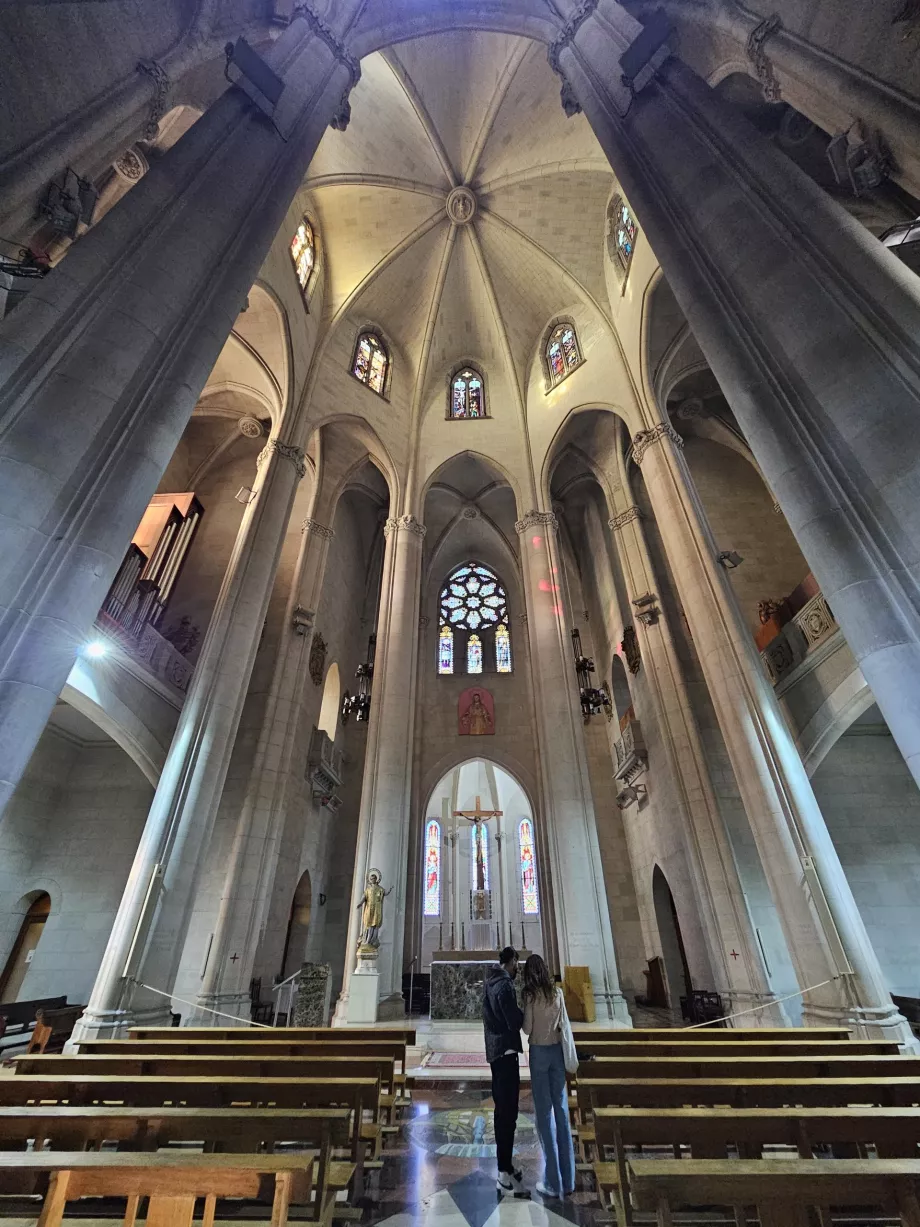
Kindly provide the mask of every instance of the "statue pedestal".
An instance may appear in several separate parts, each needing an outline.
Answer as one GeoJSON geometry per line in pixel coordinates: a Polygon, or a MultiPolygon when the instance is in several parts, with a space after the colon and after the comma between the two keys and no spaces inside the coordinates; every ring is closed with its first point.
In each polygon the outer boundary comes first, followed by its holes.
{"type": "Polygon", "coordinates": [[[377,968],[378,950],[368,946],[362,946],[358,952],[357,966],[350,982],[348,1003],[347,1022],[351,1024],[361,1024],[376,1023],[378,1012],[378,992],[379,974],[377,968]]]}

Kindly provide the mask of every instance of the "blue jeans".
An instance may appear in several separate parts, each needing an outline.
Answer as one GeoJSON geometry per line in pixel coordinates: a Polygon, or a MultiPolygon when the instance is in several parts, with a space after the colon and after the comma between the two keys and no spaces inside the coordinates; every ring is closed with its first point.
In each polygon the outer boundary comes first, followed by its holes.
{"type": "Polygon", "coordinates": [[[572,1192],[575,1182],[575,1156],[570,1126],[565,1067],[561,1043],[550,1045],[529,1045],[529,1063],[532,1093],[537,1128],[545,1160],[544,1184],[553,1191],[562,1194],[572,1192]]]}

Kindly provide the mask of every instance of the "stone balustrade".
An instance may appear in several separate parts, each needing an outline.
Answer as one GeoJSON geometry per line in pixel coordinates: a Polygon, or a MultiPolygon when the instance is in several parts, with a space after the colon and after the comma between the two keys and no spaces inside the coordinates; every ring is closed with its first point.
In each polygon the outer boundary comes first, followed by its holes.
{"type": "Polygon", "coordinates": [[[168,640],[149,624],[144,625],[136,637],[128,633],[116,622],[104,613],[99,614],[96,625],[117,641],[120,647],[133,659],[142,664],[161,682],[183,694],[187,693],[195,666],[168,640]]]}
{"type": "Polygon", "coordinates": [[[839,626],[823,594],[818,592],[787,622],[761,653],[761,658],[771,682],[776,685],[787,677],[803,662],[809,654],[839,631],[839,626]]]}

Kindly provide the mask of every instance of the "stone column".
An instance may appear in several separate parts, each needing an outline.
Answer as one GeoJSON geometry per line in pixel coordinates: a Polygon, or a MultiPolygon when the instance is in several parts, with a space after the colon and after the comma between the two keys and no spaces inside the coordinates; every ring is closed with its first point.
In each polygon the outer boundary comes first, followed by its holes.
{"type": "Polygon", "coordinates": [[[391,892],[385,899],[376,968],[379,979],[378,1019],[403,1016],[402,983],[412,765],[416,697],[422,545],[426,529],[412,514],[387,519],[384,531],[386,537],[371,709],[361,799],[344,984],[336,1009],[336,1022],[346,1022],[355,961],[361,930],[361,905],[368,873],[373,869],[380,871],[382,887],[391,892]]]}
{"type": "MultiPolygon", "coordinates": [[[[207,1011],[247,1012],[249,1003],[249,985],[261,935],[267,918],[280,853],[292,782],[295,750],[304,740],[303,714],[314,625],[333,530],[308,517],[303,524],[303,536],[285,619],[285,624],[245,800],[238,822],[216,916],[203,920],[199,930],[203,942],[213,928],[205,973],[197,999],[199,1007],[189,1025],[220,1025],[220,1021],[207,1011]],[[232,963],[231,950],[240,956],[232,963]]],[[[299,759],[297,775],[303,774],[299,759]]]]}
{"type": "Polygon", "coordinates": [[[216,816],[298,481],[305,475],[304,452],[272,438],[260,456],[258,492],[245,515],[124,892],[88,1006],[74,1031],[74,1041],[112,1036],[142,1018],[169,1016],[169,1000],[139,988],[140,982],[167,994],[171,991],[183,949],[202,860],[216,816]]]}
{"type": "Polygon", "coordinates": [[[633,459],[640,464],[656,519],[796,973],[803,990],[833,978],[834,982],[804,996],[804,1019],[810,1025],[847,1025],[864,1038],[914,1043],[909,1027],[892,1003],[882,973],[802,763],[717,556],[717,552],[680,450],[683,442],[669,424],[660,423],[634,438],[633,459]]]}
{"type": "Polygon", "coordinates": [[[358,65],[335,37],[303,7],[266,56],[285,84],[272,125],[238,85],[229,89],[0,325],[0,810],[16,787],[139,521],[182,435],[195,403],[295,194],[328,122],[344,123],[343,93],[357,77],[358,65]]]}
{"type": "Polygon", "coordinates": [[[551,878],[559,965],[589,966],[598,1016],[631,1027],[626,1002],[621,993],[602,870],[595,814],[582,735],[582,717],[575,687],[571,642],[561,578],[563,573],[556,517],[552,512],[529,511],[515,526],[520,538],[543,801],[542,814],[536,816],[543,828],[551,865],[544,865],[541,881],[551,878]]]}
{"type": "MultiPolygon", "coordinates": [[[[711,964],[720,991],[727,992],[731,1009],[744,1009],[771,1001],[771,992],[731,848],[712,785],[704,750],[667,613],[661,609],[654,624],[640,627],[642,654],[669,768],[676,785],[678,811],[673,817],[682,832],[711,964]],[[742,957],[732,959],[732,950],[742,957]]],[[[615,537],[630,601],[650,593],[660,606],[660,588],[646,544],[639,507],[632,505],[608,520],[615,537]]],[[[748,1017],[747,1025],[778,1026],[788,1023],[781,1006],[769,1006],[748,1017]]]]}
{"type": "Polygon", "coordinates": [[[644,29],[616,0],[586,0],[550,46],[550,63],[565,75],[564,98],[570,110],[582,105],[715,375],[780,506],[825,594],[915,779],[920,777],[920,430],[920,280],[687,67],[661,49],[629,86],[619,59],[644,29]]]}

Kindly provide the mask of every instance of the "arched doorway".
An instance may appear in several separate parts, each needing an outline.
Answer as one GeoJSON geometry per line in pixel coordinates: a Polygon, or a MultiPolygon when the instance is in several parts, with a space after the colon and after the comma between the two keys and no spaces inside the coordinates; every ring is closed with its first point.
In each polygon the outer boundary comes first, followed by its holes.
{"type": "Polygon", "coordinates": [[[0,979],[0,1003],[6,1004],[17,1001],[20,991],[51,910],[51,898],[46,892],[33,892],[31,898],[27,895],[22,902],[28,904],[20,929],[0,979]]]}
{"type": "Polygon", "coordinates": [[[674,899],[666,878],[660,867],[656,865],[653,872],[653,900],[661,950],[662,976],[656,975],[655,960],[650,960],[649,994],[649,1004],[675,1010],[680,1009],[680,997],[689,995],[693,989],[674,899]]]}
{"type": "Polygon", "coordinates": [[[312,887],[309,871],[305,870],[300,879],[294,894],[288,923],[282,962],[281,978],[285,979],[300,969],[305,958],[312,908],[312,887]]]}

